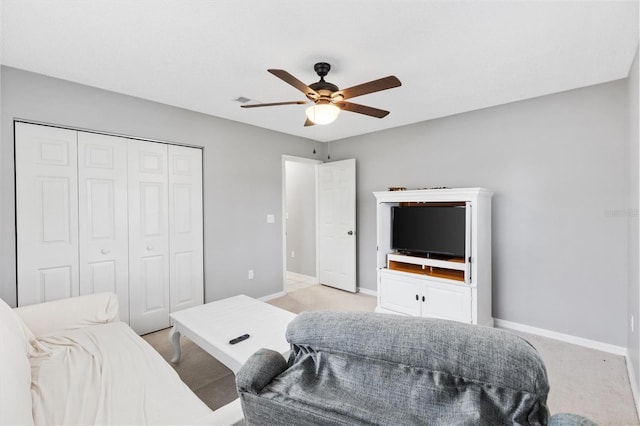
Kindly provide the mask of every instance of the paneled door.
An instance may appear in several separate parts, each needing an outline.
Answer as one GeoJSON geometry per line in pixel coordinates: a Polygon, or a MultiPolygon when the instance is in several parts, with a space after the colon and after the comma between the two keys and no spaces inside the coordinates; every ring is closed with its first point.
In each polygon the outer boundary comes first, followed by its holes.
{"type": "Polygon", "coordinates": [[[15,122],[17,254],[17,293],[19,306],[99,292],[113,292],[118,295],[121,320],[128,322],[137,333],[144,334],[170,326],[169,312],[204,303],[202,149],[29,123],[15,122]]]}
{"type": "Polygon", "coordinates": [[[168,147],[169,163],[169,210],[170,268],[170,306],[171,312],[202,304],[204,300],[203,281],[203,221],[202,188],[202,151],[198,149],[171,145],[168,147]]]}
{"type": "Polygon", "coordinates": [[[17,265],[18,292],[17,296],[18,305],[22,306],[79,295],[78,244],[77,151],[77,132],[64,129],[15,123],[16,199],[17,265]]]}
{"type": "Polygon", "coordinates": [[[169,316],[170,310],[170,287],[168,217],[168,174],[167,145],[158,143],[130,140],[128,144],[129,256],[129,270],[130,324],[135,331],[142,334],[170,326],[169,316]]]}
{"type": "Polygon", "coordinates": [[[318,168],[318,219],[319,277],[320,283],[351,292],[356,292],[356,211],[355,188],[356,177],[355,168],[355,159],[344,160],[320,164],[318,168]]]}
{"type": "Polygon", "coordinates": [[[127,195],[127,146],[128,140],[118,137],[78,131],[78,187],[79,209],[79,239],[81,248],[79,252],[80,290],[81,295],[103,292],[113,292],[118,295],[120,308],[120,319],[129,323],[128,238],[127,195]]]}

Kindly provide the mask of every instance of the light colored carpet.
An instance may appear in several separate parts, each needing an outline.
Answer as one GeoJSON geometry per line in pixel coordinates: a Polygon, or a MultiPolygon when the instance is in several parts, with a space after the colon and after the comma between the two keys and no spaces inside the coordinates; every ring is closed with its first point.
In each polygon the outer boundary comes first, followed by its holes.
{"type": "MultiPolygon", "coordinates": [[[[634,405],[624,357],[582,347],[538,336],[521,333],[517,333],[531,342],[541,354],[547,367],[551,389],[548,400],[551,413],[567,412],[584,415],[601,425],[640,425],[634,405]]],[[[182,337],[182,361],[174,367],[184,382],[212,409],[218,408],[237,398],[234,375],[230,370],[187,339],[182,337]]],[[[321,285],[309,286],[268,302],[295,313],[307,310],[341,310],[374,311],[377,298],[358,293],[352,294],[321,285]]],[[[173,355],[173,350],[169,342],[168,329],[142,336],[168,361],[173,355]]]]}
{"type": "Polygon", "coordinates": [[[539,336],[516,332],[531,343],[537,349],[544,359],[550,383],[550,390],[548,398],[548,405],[551,413],[568,412],[582,415],[593,420],[600,425],[640,425],[634,403],[630,384],[628,378],[625,357],[579,346],[539,336]]]}

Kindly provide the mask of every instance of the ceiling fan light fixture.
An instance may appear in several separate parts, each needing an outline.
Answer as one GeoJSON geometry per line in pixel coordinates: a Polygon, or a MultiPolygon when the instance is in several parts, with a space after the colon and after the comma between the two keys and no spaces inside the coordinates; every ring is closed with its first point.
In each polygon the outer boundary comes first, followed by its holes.
{"type": "Polygon", "coordinates": [[[340,108],[335,105],[331,104],[316,104],[306,109],[306,115],[309,120],[316,124],[321,125],[329,124],[336,120],[340,112],[340,108]]]}

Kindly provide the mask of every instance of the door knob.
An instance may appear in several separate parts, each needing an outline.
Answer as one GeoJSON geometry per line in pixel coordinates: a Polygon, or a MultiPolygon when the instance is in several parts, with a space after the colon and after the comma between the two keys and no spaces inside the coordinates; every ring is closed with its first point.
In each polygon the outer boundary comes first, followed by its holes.
{"type": "Polygon", "coordinates": [[[110,251],[111,250],[105,248],[101,250],[101,254],[105,255],[109,253],[110,251]]]}
{"type": "Polygon", "coordinates": [[[347,232],[348,235],[352,235],[355,233],[351,230],[347,232]]]}

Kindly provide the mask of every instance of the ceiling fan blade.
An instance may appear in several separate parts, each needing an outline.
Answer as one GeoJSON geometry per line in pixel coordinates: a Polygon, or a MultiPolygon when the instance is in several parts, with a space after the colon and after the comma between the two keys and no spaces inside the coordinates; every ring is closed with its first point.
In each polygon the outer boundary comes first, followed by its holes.
{"type": "Polygon", "coordinates": [[[305,127],[311,126],[315,125],[315,123],[307,118],[304,124],[305,127]]]}
{"type": "Polygon", "coordinates": [[[340,102],[335,104],[343,110],[362,114],[378,118],[382,118],[388,115],[390,111],[387,111],[371,107],[353,103],[347,102],[340,102]]]}
{"type": "Polygon", "coordinates": [[[241,105],[242,108],[249,108],[260,107],[273,106],[286,105],[301,104],[305,104],[308,102],[306,101],[292,101],[288,102],[268,103],[253,104],[245,105],[241,105]]]}
{"type": "Polygon", "coordinates": [[[309,87],[305,84],[289,73],[287,71],[278,69],[268,69],[268,71],[285,82],[291,85],[303,93],[310,99],[314,100],[319,98],[320,95],[314,90],[309,87]]]}
{"type": "Polygon", "coordinates": [[[343,96],[343,99],[347,99],[392,88],[401,86],[400,80],[394,76],[387,76],[389,77],[382,78],[348,88],[339,91],[333,95],[339,94],[343,96]]]}

